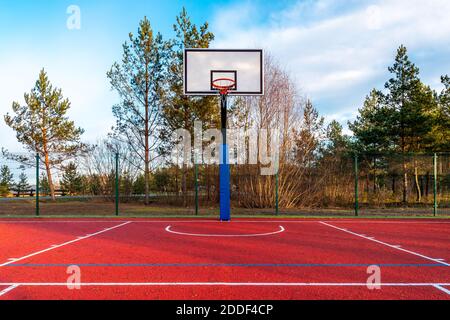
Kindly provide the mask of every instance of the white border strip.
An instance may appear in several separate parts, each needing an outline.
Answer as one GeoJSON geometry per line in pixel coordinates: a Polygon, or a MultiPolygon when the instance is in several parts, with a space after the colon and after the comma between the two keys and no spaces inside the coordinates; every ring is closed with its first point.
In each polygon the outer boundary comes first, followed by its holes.
{"type": "Polygon", "coordinates": [[[13,258],[8,260],[11,260],[0,265],[0,267],[3,267],[9,265],[36,255],[50,251],[79,241],[98,235],[129,224],[132,221],[127,221],[127,222],[108,228],[102,230],[91,234],[85,235],[87,236],[78,237],[75,239],[61,244],[55,245],[53,245],[46,249],[35,252],[19,258],[13,258]]]}
{"type": "MultiPolygon", "coordinates": [[[[364,224],[370,223],[373,224],[406,224],[404,225],[413,224],[450,224],[450,221],[397,221],[399,220],[391,221],[356,220],[331,220],[329,221],[335,223],[364,224]]],[[[124,220],[48,220],[50,221],[40,220],[33,221],[27,220],[12,220],[2,221],[0,217],[0,224],[17,224],[50,223],[116,223],[124,220]]],[[[316,223],[322,220],[320,217],[309,220],[259,220],[232,220],[231,223],[316,223]]],[[[171,220],[127,220],[134,223],[219,223],[219,220],[179,220],[175,219],[171,220]]]]}
{"type": "MultiPolygon", "coordinates": [[[[329,286],[334,287],[367,287],[368,283],[325,283],[285,282],[105,282],[93,282],[87,283],[70,283],[71,286],[289,286],[306,287],[310,286],[315,287],[325,287],[329,286]]],[[[370,286],[402,287],[425,287],[450,286],[450,283],[370,283],[370,286]]],[[[32,282],[28,283],[0,283],[0,286],[37,286],[35,287],[44,286],[67,286],[68,282],[55,282],[41,283],[32,282]]]]}
{"type": "Polygon", "coordinates": [[[364,223],[365,224],[369,223],[374,224],[425,224],[450,224],[450,220],[449,222],[447,218],[446,221],[430,221],[426,220],[422,221],[409,221],[405,220],[401,221],[397,220],[386,221],[382,221],[366,220],[362,219],[360,220],[355,221],[349,220],[343,220],[341,221],[337,220],[333,220],[330,222],[347,223],[353,223],[360,224],[364,223]]]}
{"type": "Polygon", "coordinates": [[[445,288],[444,288],[442,284],[434,284],[436,285],[432,285],[437,289],[440,290],[449,295],[450,295],[450,290],[449,290],[445,288]]]}
{"type": "Polygon", "coordinates": [[[273,232],[268,233],[252,234],[202,234],[198,234],[179,232],[171,230],[171,226],[170,225],[165,228],[167,232],[179,235],[191,236],[204,237],[250,237],[265,236],[277,234],[281,233],[285,231],[285,229],[283,226],[279,226],[280,230],[273,232]]]}
{"type": "Polygon", "coordinates": [[[371,241],[381,244],[385,246],[411,254],[432,261],[446,266],[450,266],[450,264],[445,262],[441,259],[437,259],[433,258],[405,249],[401,248],[400,246],[388,244],[388,243],[377,240],[375,238],[356,233],[333,225],[320,221],[319,223],[338,230],[357,236],[365,239],[371,241]]]}
{"type": "Polygon", "coordinates": [[[18,287],[19,287],[19,284],[13,284],[3,290],[1,291],[0,292],[0,296],[2,296],[13,290],[18,287]]]}
{"type": "MultiPolygon", "coordinates": [[[[216,286],[227,287],[367,287],[368,283],[288,283],[278,282],[271,283],[223,282],[138,282],[131,282],[129,283],[72,283],[69,285],[88,287],[156,287],[167,286],[171,287],[180,286],[207,286],[212,287],[216,286]]],[[[375,283],[370,286],[397,287],[432,287],[437,289],[440,291],[450,295],[450,291],[443,286],[450,286],[450,283],[375,283]]],[[[62,283],[0,283],[1,286],[7,286],[9,287],[0,292],[0,296],[4,295],[20,286],[39,287],[65,287],[68,285],[66,281],[62,283]]]]}

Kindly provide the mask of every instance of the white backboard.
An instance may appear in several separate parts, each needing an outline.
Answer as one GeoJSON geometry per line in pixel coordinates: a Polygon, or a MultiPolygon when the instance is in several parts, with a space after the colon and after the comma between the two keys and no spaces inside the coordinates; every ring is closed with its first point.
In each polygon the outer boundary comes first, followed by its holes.
{"type": "Polygon", "coordinates": [[[184,54],[184,94],[198,96],[215,95],[219,95],[219,91],[212,87],[212,81],[221,78],[232,78],[235,82],[235,87],[231,88],[228,95],[264,95],[263,50],[259,49],[185,49],[184,54]]]}

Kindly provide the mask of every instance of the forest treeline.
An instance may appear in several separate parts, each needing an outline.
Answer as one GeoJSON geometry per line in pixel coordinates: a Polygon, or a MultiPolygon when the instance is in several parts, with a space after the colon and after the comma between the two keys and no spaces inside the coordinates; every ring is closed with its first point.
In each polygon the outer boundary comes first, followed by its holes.
{"type": "MultiPolygon", "coordinates": [[[[280,148],[278,177],[260,175],[262,165],[232,165],[232,191],[233,205],[261,208],[274,206],[276,178],[281,208],[308,207],[351,206],[354,200],[355,158],[359,159],[359,176],[364,201],[376,203],[414,203],[426,201],[432,178],[432,157],[423,155],[450,152],[450,78],[446,74],[441,77],[442,90],[436,91],[421,81],[419,69],[408,57],[407,48],[402,45],[398,49],[389,70],[390,76],[383,87],[373,89],[359,108],[357,118],[347,124],[352,135],[344,134],[344,126],[336,120],[327,123],[310,100],[298,88],[289,72],[267,51],[265,59],[265,95],[261,97],[241,97],[232,99],[229,112],[229,127],[247,130],[251,128],[275,130],[279,136],[280,148]]],[[[61,89],[53,87],[46,72],[42,69],[34,88],[24,95],[25,103],[14,102],[10,113],[4,116],[5,123],[15,131],[17,139],[27,152],[19,154],[2,149],[2,157],[29,167],[35,166],[35,155],[40,155],[42,169],[41,182],[42,191],[56,200],[55,187],[64,189],[71,195],[100,195],[113,197],[115,176],[115,153],[119,154],[121,196],[132,201],[134,195],[142,195],[143,203],[150,204],[154,194],[170,194],[173,204],[188,206],[192,200],[196,173],[202,200],[212,206],[218,202],[218,166],[205,164],[195,167],[183,162],[180,166],[170,155],[178,140],[172,133],[181,127],[193,133],[195,121],[201,121],[204,129],[220,127],[218,100],[214,97],[187,97],[183,95],[183,48],[207,48],[214,42],[214,36],[206,22],[200,26],[194,25],[184,8],[174,22],[174,38],[166,39],[153,29],[147,17],[140,21],[137,33],[131,33],[122,47],[122,60],[113,63],[106,75],[112,89],[118,93],[119,100],[111,108],[116,121],[108,136],[92,145],[81,141],[84,130],[69,119],[67,112],[71,106],[69,99],[63,97],[61,89]]],[[[10,168],[3,166],[0,171],[0,190],[4,196],[15,186],[10,168]]],[[[445,184],[450,175],[447,161],[440,168],[445,184]]],[[[28,184],[23,175],[21,184],[28,184]]]]}

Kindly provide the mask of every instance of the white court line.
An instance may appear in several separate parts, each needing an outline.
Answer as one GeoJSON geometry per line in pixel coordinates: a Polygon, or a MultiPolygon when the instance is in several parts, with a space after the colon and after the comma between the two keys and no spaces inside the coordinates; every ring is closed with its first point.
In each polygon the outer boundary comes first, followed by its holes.
{"type": "MultiPolygon", "coordinates": [[[[323,283],[287,282],[97,282],[87,283],[70,283],[71,286],[245,286],[276,286],[309,287],[307,286],[316,287],[367,287],[368,283],[323,283]]],[[[369,283],[370,286],[401,287],[425,287],[446,286],[450,286],[450,283],[369,283]]],[[[25,283],[0,283],[0,286],[33,286],[37,287],[44,286],[67,286],[68,282],[51,282],[45,283],[33,282],[25,283]]]]}
{"type": "Polygon", "coordinates": [[[36,252],[27,255],[19,258],[13,258],[13,260],[11,260],[2,264],[0,264],[0,267],[3,267],[28,258],[33,256],[59,248],[63,246],[89,238],[109,231],[123,226],[128,224],[132,222],[131,221],[127,221],[127,222],[108,228],[102,230],[85,236],[79,237],[75,239],[61,244],[55,245],[53,245],[46,249],[36,252]]]}
{"type": "Polygon", "coordinates": [[[446,266],[450,266],[450,264],[445,262],[440,259],[433,258],[423,255],[419,253],[415,252],[402,248],[397,245],[392,245],[382,241],[376,239],[372,237],[365,236],[336,226],[320,221],[319,223],[344,232],[363,238],[367,240],[375,242],[389,247],[398,250],[429,260],[446,266]]]}
{"type": "Polygon", "coordinates": [[[13,284],[11,285],[7,288],[1,291],[0,292],[0,296],[2,296],[13,290],[19,286],[19,284],[13,284]]]}
{"type": "Polygon", "coordinates": [[[442,286],[442,284],[435,284],[434,287],[439,290],[440,290],[449,295],[450,295],[450,290],[447,289],[442,286]]]}
{"type": "MultiPolygon", "coordinates": [[[[132,220],[128,219],[106,220],[45,220],[40,219],[38,220],[8,220],[2,221],[0,217],[0,223],[62,223],[92,223],[109,222],[111,223],[116,222],[127,221],[147,223],[157,223],[180,222],[193,223],[198,222],[217,223],[222,222],[218,219],[213,219],[213,218],[206,220],[182,220],[186,218],[174,218],[170,220],[153,220],[153,218],[149,218],[145,220],[132,220]]],[[[269,220],[257,221],[259,220],[232,220],[222,223],[228,223],[235,222],[233,223],[244,222],[277,222],[278,220],[271,221],[269,220]]],[[[286,220],[286,222],[315,222],[315,220],[311,220],[309,221],[305,220],[299,221],[291,220],[286,220]]],[[[236,218],[239,219],[245,219],[243,218],[236,218]]]]}
{"type": "MultiPolygon", "coordinates": [[[[39,220],[35,221],[22,221],[18,220],[10,221],[12,220],[6,221],[1,221],[0,219],[0,224],[32,224],[37,223],[35,224],[44,223],[116,223],[124,221],[125,220],[121,220],[117,219],[119,220],[89,220],[85,221],[81,220],[77,221],[78,220],[63,220],[53,221],[55,220],[43,221],[39,220]]],[[[127,220],[125,221],[135,222],[139,222],[137,221],[127,220]]]]}
{"type": "Polygon", "coordinates": [[[253,234],[198,234],[179,232],[171,230],[171,226],[167,226],[165,229],[167,232],[180,235],[194,236],[201,237],[250,237],[265,236],[277,234],[281,233],[285,231],[285,229],[283,226],[279,226],[280,230],[278,230],[274,232],[265,233],[253,234]]]}
{"type": "MultiPolygon", "coordinates": [[[[355,224],[365,224],[369,223],[376,224],[450,224],[450,221],[385,221],[361,220],[343,220],[335,219],[328,222],[333,222],[355,224]]],[[[119,219],[117,220],[63,220],[39,221],[41,220],[33,221],[24,221],[16,220],[2,221],[0,218],[0,224],[23,224],[46,223],[115,223],[123,221],[119,219]]],[[[316,223],[324,218],[317,217],[309,220],[259,220],[232,220],[231,223],[316,223]]],[[[126,220],[135,223],[211,223],[220,223],[220,220],[178,220],[175,218],[172,220],[126,220]]],[[[236,218],[239,219],[246,219],[244,218],[236,218]]]]}
{"type": "Polygon", "coordinates": [[[354,221],[344,220],[341,221],[337,220],[333,220],[329,222],[349,223],[354,223],[359,224],[357,223],[362,223],[367,224],[365,223],[378,224],[450,224],[450,221],[383,221],[363,220],[354,221]]]}
{"type": "MultiPolygon", "coordinates": [[[[318,220],[312,220],[292,221],[288,220],[284,221],[280,221],[276,220],[272,221],[263,220],[265,221],[251,220],[233,220],[230,222],[221,222],[218,220],[180,220],[174,219],[172,220],[127,220],[136,223],[284,223],[282,222],[291,223],[316,223],[318,220]]],[[[84,221],[82,220],[78,221],[74,220],[46,221],[1,221],[0,219],[0,224],[22,224],[45,223],[116,223],[124,220],[90,220],[84,221]]]]}

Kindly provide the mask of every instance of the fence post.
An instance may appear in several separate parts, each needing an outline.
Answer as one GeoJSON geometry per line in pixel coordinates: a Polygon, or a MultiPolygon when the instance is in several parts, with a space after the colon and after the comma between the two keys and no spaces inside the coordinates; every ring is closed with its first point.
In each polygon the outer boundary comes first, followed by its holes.
{"type": "Polygon", "coordinates": [[[359,216],[359,196],[358,179],[359,175],[358,162],[358,156],[356,153],[354,159],[355,178],[355,209],[355,216],[359,216]]]}
{"type": "Polygon", "coordinates": [[[198,186],[198,164],[196,163],[194,164],[195,176],[195,215],[198,215],[199,207],[199,203],[198,186]]]}
{"type": "Polygon", "coordinates": [[[434,181],[433,189],[434,191],[434,199],[433,212],[434,216],[437,216],[438,207],[437,196],[437,177],[438,179],[437,170],[437,162],[438,158],[436,153],[434,153],[433,161],[434,181]]]}
{"type": "Polygon", "coordinates": [[[119,214],[119,153],[116,153],[115,156],[115,215],[118,216],[119,214]]]}
{"type": "Polygon", "coordinates": [[[40,189],[39,182],[39,170],[40,158],[38,152],[36,155],[36,192],[35,196],[36,202],[36,208],[35,212],[36,216],[38,216],[40,215],[39,198],[40,189]]]}

